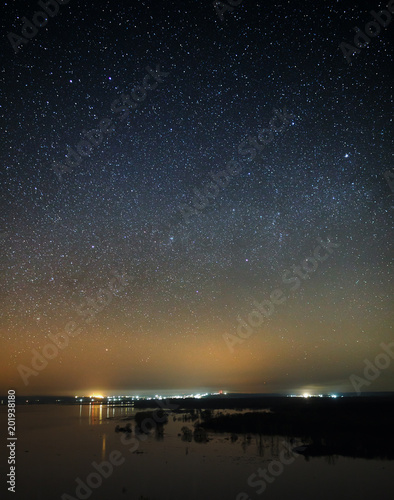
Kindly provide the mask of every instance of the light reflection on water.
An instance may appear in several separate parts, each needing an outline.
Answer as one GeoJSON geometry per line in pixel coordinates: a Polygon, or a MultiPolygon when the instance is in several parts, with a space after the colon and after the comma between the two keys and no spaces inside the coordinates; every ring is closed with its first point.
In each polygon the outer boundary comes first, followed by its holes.
{"type": "Polygon", "coordinates": [[[85,408],[88,407],[89,425],[92,425],[101,424],[103,419],[103,405],[101,404],[90,403],[89,405],[80,405],[80,416],[82,419],[83,409],[81,408],[85,408]]]}
{"type": "Polygon", "coordinates": [[[111,452],[118,450],[125,459],[124,463],[93,492],[88,500],[139,500],[141,496],[149,500],[235,500],[240,492],[246,492],[251,500],[279,498],[283,500],[297,498],[308,500],[354,499],[361,500],[375,497],[384,500],[391,498],[394,462],[330,457],[311,459],[308,463],[302,456],[286,468],[260,496],[248,484],[248,479],[259,467],[264,468],[279,457],[285,441],[291,449],[301,442],[278,436],[254,435],[239,435],[233,441],[228,433],[218,434],[208,433],[209,442],[182,441],[182,426],[193,428],[193,422],[180,414],[170,414],[162,436],[152,430],[149,437],[140,443],[136,452],[130,453],[126,442],[135,438],[135,422],[128,419],[139,411],[132,407],[116,407],[97,404],[77,406],[43,405],[18,407],[18,468],[16,500],[33,500],[60,499],[64,492],[75,497],[76,478],[85,479],[93,470],[92,463],[107,460],[111,452]],[[115,425],[125,426],[129,422],[133,431],[127,439],[121,440],[125,433],[115,433],[115,425]]]}
{"type": "Polygon", "coordinates": [[[104,433],[102,437],[102,447],[101,460],[103,461],[106,457],[106,434],[104,433]]]}

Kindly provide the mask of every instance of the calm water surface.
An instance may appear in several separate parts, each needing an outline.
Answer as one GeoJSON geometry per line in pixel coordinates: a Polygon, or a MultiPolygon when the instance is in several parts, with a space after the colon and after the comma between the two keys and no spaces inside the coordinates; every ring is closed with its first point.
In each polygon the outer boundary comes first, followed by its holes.
{"type": "MultiPolygon", "coordinates": [[[[17,407],[17,492],[4,497],[25,500],[41,500],[58,499],[69,500],[79,498],[95,500],[237,500],[278,499],[328,500],[337,499],[358,500],[375,498],[380,500],[393,499],[394,461],[355,459],[340,457],[307,459],[298,455],[295,460],[289,450],[302,443],[278,436],[240,436],[233,442],[228,433],[220,434],[208,433],[210,442],[183,441],[179,435],[183,426],[193,429],[192,421],[183,422],[180,414],[170,414],[162,437],[153,431],[144,441],[135,441],[134,422],[130,421],[133,432],[127,440],[125,433],[115,433],[115,425],[126,426],[126,418],[137,413],[132,407],[115,408],[102,405],[86,406],[38,405],[17,407]],[[91,463],[107,461],[114,450],[122,464],[113,467],[113,471],[105,480],[92,476],[92,490],[81,490],[78,498],[76,493],[77,477],[86,483],[87,477],[96,471],[91,463]],[[248,485],[248,478],[259,469],[270,468],[264,491],[258,477],[252,477],[252,486],[248,485]],[[97,489],[95,480],[103,482],[97,489]]],[[[6,462],[6,408],[0,407],[2,447],[0,471],[2,480],[1,491],[7,491],[5,475],[9,472],[6,462]]]]}

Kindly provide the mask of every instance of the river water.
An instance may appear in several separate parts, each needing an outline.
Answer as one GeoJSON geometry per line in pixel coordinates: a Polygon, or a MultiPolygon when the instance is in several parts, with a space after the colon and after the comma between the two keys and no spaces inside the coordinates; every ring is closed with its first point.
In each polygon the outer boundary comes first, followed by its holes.
{"type": "MultiPolygon", "coordinates": [[[[162,436],[153,430],[149,436],[135,437],[134,421],[130,420],[132,433],[115,432],[116,425],[125,426],[128,418],[140,411],[130,407],[112,407],[104,405],[63,406],[59,405],[27,405],[17,407],[16,493],[6,494],[5,498],[28,500],[71,499],[112,500],[232,500],[278,499],[329,500],[359,500],[375,498],[382,500],[393,498],[394,461],[356,459],[341,457],[312,458],[308,460],[291,451],[302,442],[279,436],[239,435],[236,439],[227,433],[220,434],[208,433],[209,442],[199,442],[182,439],[182,426],[193,430],[193,422],[184,420],[182,415],[170,413],[162,436]]],[[[10,471],[7,464],[6,417],[5,407],[0,407],[1,435],[1,490],[7,493],[6,474],[10,471]]]]}

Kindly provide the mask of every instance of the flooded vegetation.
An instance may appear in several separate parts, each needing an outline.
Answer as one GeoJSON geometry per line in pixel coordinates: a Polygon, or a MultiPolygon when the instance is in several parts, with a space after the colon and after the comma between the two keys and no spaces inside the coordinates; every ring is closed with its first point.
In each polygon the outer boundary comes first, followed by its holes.
{"type": "Polygon", "coordinates": [[[19,489],[21,499],[40,500],[44,498],[61,498],[65,491],[75,499],[76,477],[84,482],[99,470],[109,471],[108,462],[113,458],[113,473],[103,475],[101,487],[93,488],[90,500],[179,500],[185,498],[192,500],[255,500],[263,489],[260,478],[255,475],[266,471],[271,482],[265,482],[264,499],[302,498],[306,500],[341,498],[367,499],[375,496],[381,500],[389,500],[394,469],[391,450],[393,413],[391,404],[386,401],[370,400],[330,400],[326,401],[282,398],[260,398],[242,407],[239,401],[217,399],[217,409],[212,400],[204,407],[204,400],[194,401],[196,407],[174,407],[174,401],[160,408],[104,405],[33,405],[19,406],[19,428],[24,439],[18,459],[20,464],[19,489]],[[48,473],[45,496],[40,491],[40,472],[43,467],[48,473]]]}
{"type": "MultiPolygon", "coordinates": [[[[174,422],[189,423],[182,426],[178,435],[183,442],[207,443],[213,439],[209,434],[228,434],[225,439],[231,442],[251,442],[252,438],[258,441],[263,436],[282,436],[288,439],[294,444],[296,440],[303,443],[293,449],[306,458],[339,455],[345,457],[394,460],[394,435],[391,430],[394,416],[394,404],[392,398],[381,398],[372,404],[369,398],[339,398],[339,400],[314,398],[307,399],[299,398],[274,398],[268,401],[271,408],[262,408],[251,411],[237,409],[231,410],[195,408],[174,410],[166,412],[162,410],[137,412],[135,416],[136,433],[153,431],[164,439],[164,427],[170,416],[174,422]]],[[[117,426],[115,430],[119,432],[131,432],[130,424],[124,428],[117,426]]]]}

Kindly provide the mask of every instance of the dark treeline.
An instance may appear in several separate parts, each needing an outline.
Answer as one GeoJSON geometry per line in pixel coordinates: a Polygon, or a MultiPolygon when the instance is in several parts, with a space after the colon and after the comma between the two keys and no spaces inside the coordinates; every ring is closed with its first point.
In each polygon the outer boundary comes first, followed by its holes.
{"type": "Polygon", "coordinates": [[[394,459],[394,433],[392,429],[394,418],[394,397],[378,398],[362,398],[340,398],[336,399],[326,398],[289,398],[273,401],[270,407],[272,413],[250,412],[242,414],[222,415],[206,419],[200,426],[216,432],[251,433],[270,435],[283,435],[289,437],[299,437],[309,444],[304,452],[305,456],[339,455],[355,457],[371,458],[394,459]]]}
{"type": "MultiPolygon", "coordinates": [[[[394,418],[394,395],[374,397],[367,396],[357,397],[320,398],[258,397],[233,397],[229,396],[211,397],[201,399],[167,400],[165,405],[161,400],[160,405],[165,408],[167,407],[182,420],[194,422],[198,420],[194,425],[209,431],[246,435],[250,434],[269,435],[281,435],[290,438],[301,438],[307,446],[303,453],[306,457],[338,455],[363,458],[394,459],[394,433],[392,429],[394,418]],[[225,409],[245,412],[228,414],[221,412],[225,409]],[[261,409],[271,410],[268,412],[256,412],[261,409]]],[[[155,401],[137,401],[134,406],[141,408],[155,406],[155,401]]],[[[145,417],[148,413],[142,412],[139,418],[145,417]]]]}

